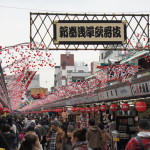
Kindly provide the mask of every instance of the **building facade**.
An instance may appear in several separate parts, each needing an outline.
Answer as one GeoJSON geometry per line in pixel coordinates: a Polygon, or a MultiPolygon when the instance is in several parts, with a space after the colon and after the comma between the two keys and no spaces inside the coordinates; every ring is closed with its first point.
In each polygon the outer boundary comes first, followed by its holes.
{"type": "Polygon", "coordinates": [[[89,69],[87,65],[75,65],[74,60],[74,55],[72,54],[61,54],[60,66],[55,66],[54,84],[55,87],[64,86],[71,84],[73,82],[79,82],[84,80],[87,76],[91,75],[91,72],[89,72],[89,69]]]}

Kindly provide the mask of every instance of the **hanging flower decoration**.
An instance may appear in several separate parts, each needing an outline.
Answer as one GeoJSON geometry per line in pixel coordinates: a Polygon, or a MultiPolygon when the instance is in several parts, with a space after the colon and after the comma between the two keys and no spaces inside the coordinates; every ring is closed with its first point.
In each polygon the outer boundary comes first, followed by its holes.
{"type": "Polygon", "coordinates": [[[122,80],[122,82],[128,81],[127,80],[127,78],[132,75],[136,75],[134,74],[139,71],[139,66],[135,66],[124,64],[120,65],[116,65],[102,66],[98,66],[96,67],[100,69],[98,73],[97,71],[97,78],[100,79],[101,79],[100,87],[101,85],[101,87],[105,87],[107,82],[118,80],[122,80]]]}
{"type": "MultiPolygon", "coordinates": [[[[123,82],[124,82],[128,81],[127,84],[127,85],[131,83],[128,80],[128,79],[131,75],[132,76],[141,69],[139,66],[127,65],[128,64],[124,64],[120,65],[116,65],[100,66],[96,67],[100,69],[95,78],[90,79],[86,81],[78,82],[71,82],[70,85],[65,86],[56,88],[56,91],[52,91],[50,95],[49,93],[46,97],[45,95],[44,101],[39,100],[41,99],[35,101],[32,105],[28,105],[19,110],[22,111],[27,111],[31,109],[36,109],[49,104],[51,103],[55,104],[56,101],[60,101],[58,102],[63,103],[62,99],[66,99],[71,98],[75,96],[79,96],[85,94],[86,94],[87,98],[91,97],[95,94],[93,94],[96,90],[101,88],[106,87],[107,82],[111,81],[120,80],[123,82]]],[[[128,41],[129,42],[131,46],[135,46],[139,38],[142,39],[143,39],[143,43],[146,43],[147,41],[148,40],[143,38],[145,37],[141,37],[141,35],[137,33],[137,37],[133,37],[133,39],[128,41]]],[[[38,64],[38,67],[43,67],[40,65],[43,65],[44,61],[43,59],[43,62],[38,64]]],[[[128,55],[129,54],[128,51],[123,50],[124,54],[128,55]]],[[[34,56],[37,55],[38,57],[41,53],[41,51],[37,54],[36,52],[34,56]]],[[[100,111],[106,111],[106,106],[105,108],[100,111]]],[[[139,45],[137,45],[137,49],[141,48],[139,46],[139,45]]],[[[46,55],[50,57],[49,54],[46,54],[46,55]]],[[[148,62],[148,58],[146,56],[146,58],[148,62]]],[[[24,56],[24,54],[21,55],[24,56]]]]}
{"type": "MultiPolygon", "coordinates": [[[[26,43],[28,44],[23,44],[11,47],[7,47],[1,48],[0,55],[0,57],[2,61],[2,65],[4,72],[5,77],[7,82],[7,86],[8,92],[10,98],[9,109],[11,105],[12,110],[14,110],[18,109],[21,102],[21,99],[23,95],[26,91],[33,78],[37,71],[43,67],[45,67],[49,66],[50,67],[54,67],[56,63],[54,63],[52,58],[51,57],[51,53],[48,51],[43,51],[32,49],[33,50],[30,49],[31,45],[31,44],[26,43]]],[[[36,43],[35,46],[36,48],[36,43]]],[[[43,94],[42,97],[43,99],[43,94]]]]}

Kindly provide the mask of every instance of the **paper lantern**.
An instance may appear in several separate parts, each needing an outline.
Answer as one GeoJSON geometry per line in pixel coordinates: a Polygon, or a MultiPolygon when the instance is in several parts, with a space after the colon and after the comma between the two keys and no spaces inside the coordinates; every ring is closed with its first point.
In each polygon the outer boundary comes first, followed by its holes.
{"type": "Polygon", "coordinates": [[[127,111],[131,108],[130,107],[128,103],[124,103],[121,105],[121,109],[126,112],[127,111]]]}
{"type": "Polygon", "coordinates": [[[104,112],[105,110],[106,112],[107,106],[103,104],[103,105],[100,106],[100,111],[104,112]]]}
{"type": "Polygon", "coordinates": [[[62,108],[58,108],[57,110],[56,108],[56,112],[62,112],[64,110],[62,108]]]}
{"type": "Polygon", "coordinates": [[[147,102],[138,101],[137,103],[136,101],[135,107],[137,111],[141,112],[145,111],[147,106],[146,103],[147,102]]]}
{"type": "Polygon", "coordinates": [[[86,109],[84,108],[80,108],[80,112],[86,112],[86,109]]]}
{"type": "Polygon", "coordinates": [[[56,107],[55,112],[59,112],[59,109],[57,108],[56,107]]]}
{"type": "Polygon", "coordinates": [[[99,111],[98,108],[99,107],[93,107],[92,110],[92,112],[97,113],[99,111]]]}
{"type": "Polygon", "coordinates": [[[40,98],[44,98],[45,94],[44,96],[44,93],[40,93],[40,98]]]}
{"type": "Polygon", "coordinates": [[[52,109],[52,112],[56,112],[57,110],[56,109],[52,109]]]}
{"type": "Polygon", "coordinates": [[[67,108],[63,108],[63,112],[66,112],[67,110],[67,108]]]}
{"type": "Polygon", "coordinates": [[[118,108],[116,104],[111,104],[110,106],[110,110],[114,112],[117,111],[117,107],[118,108]]]}
{"type": "Polygon", "coordinates": [[[91,113],[92,111],[92,109],[90,108],[85,108],[87,113],[91,113]]]}
{"type": "Polygon", "coordinates": [[[80,108],[78,107],[72,107],[72,111],[76,112],[74,111],[80,111],[80,108]]]}
{"type": "Polygon", "coordinates": [[[3,113],[3,109],[4,108],[0,107],[0,113],[3,113]]]}
{"type": "Polygon", "coordinates": [[[57,108],[56,107],[55,112],[59,112],[59,108],[57,108]]]}
{"type": "Polygon", "coordinates": [[[76,107],[72,107],[71,109],[74,113],[76,111],[76,107]]]}
{"type": "Polygon", "coordinates": [[[80,111],[80,107],[76,107],[76,111],[80,111]]]}
{"type": "Polygon", "coordinates": [[[3,113],[10,113],[10,110],[8,108],[4,107],[3,109],[3,113]]]}
{"type": "Polygon", "coordinates": [[[40,96],[37,94],[33,94],[33,98],[38,98],[40,96]]]}

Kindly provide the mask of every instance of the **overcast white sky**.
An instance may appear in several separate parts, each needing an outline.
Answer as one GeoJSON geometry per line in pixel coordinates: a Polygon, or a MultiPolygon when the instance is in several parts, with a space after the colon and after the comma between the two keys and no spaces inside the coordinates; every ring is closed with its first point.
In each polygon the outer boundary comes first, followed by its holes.
{"type": "MultiPolygon", "coordinates": [[[[29,42],[29,32],[30,28],[29,19],[29,13],[32,12],[49,12],[78,13],[101,13],[99,14],[108,13],[144,13],[149,14],[150,12],[150,0],[102,0],[68,0],[0,0],[0,45],[4,47],[5,46],[13,45],[25,42],[29,42]]],[[[98,56],[99,52],[92,51],[90,52],[83,52],[80,51],[76,52],[71,52],[75,54],[75,60],[78,61],[84,61],[87,63],[93,61],[98,61],[98,56]]],[[[59,54],[64,52],[56,52],[56,50],[53,54],[54,60],[57,64],[58,66],[59,64],[59,54]]],[[[52,79],[52,74],[50,70],[49,75],[52,79]]],[[[43,81],[44,84],[47,81],[43,81]]]]}

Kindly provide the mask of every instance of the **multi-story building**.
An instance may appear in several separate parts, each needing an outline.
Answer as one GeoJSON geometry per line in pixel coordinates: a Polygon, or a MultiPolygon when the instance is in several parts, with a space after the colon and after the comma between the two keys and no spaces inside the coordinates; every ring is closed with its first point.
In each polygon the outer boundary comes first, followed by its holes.
{"type": "MultiPolygon", "coordinates": [[[[100,50],[99,61],[95,61],[91,63],[91,74],[94,75],[99,69],[98,70],[97,66],[105,66],[110,64],[114,64],[116,63],[123,64],[121,63],[124,58],[132,56],[131,51],[130,53],[125,51],[121,51],[107,50],[104,51],[103,49],[101,52],[100,50]]],[[[136,65],[138,64],[138,60],[132,59],[130,60],[132,61],[124,61],[126,62],[130,62],[128,63],[136,65]]]]}
{"type": "Polygon", "coordinates": [[[89,71],[89,69],[87,65],[75,65],[74,60],[74,56],[75,55],[67,53],[69,54],[61,54],[60,66],[55,66],[55,72],[54,81],[54,85],[55,87],[64,86],[68,85],[73,82],[78,82],[83,80],[88,76],[92,74],[89,71]]]}
{"type": "Polygon", "coordinates": [[[108,64],[120,61],[121,60],[122,60],[125,55],[125,53],[121,51],[107,50],[105,51],[100,51],[100,55],[99,60],[101,64],[108,64]]]}

